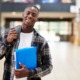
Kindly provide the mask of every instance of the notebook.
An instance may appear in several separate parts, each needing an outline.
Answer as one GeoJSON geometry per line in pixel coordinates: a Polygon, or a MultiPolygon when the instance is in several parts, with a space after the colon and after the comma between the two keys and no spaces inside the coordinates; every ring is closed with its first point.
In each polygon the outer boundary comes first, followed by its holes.
{"type": "Polygon", "coordinates": [[[30,48],[25,48],[17,49],[14,51],[15,55],[16,64],[15,62],[16,69],[20,69],[21,67],[19,64],[19,62],[26,66],[26,68],[30,70],[31,69],[35,69],[37,66],[37,47],[28,47],[30,48]]]}

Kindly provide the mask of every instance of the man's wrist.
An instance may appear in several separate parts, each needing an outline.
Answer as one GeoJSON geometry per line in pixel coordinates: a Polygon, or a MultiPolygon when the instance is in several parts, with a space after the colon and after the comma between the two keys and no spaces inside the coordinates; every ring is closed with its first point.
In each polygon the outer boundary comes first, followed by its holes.
{"type": "Polygon", "coordinates": [[[31,76],[30,75],[30,71],[28,69],[27,77],[31,76]]]}

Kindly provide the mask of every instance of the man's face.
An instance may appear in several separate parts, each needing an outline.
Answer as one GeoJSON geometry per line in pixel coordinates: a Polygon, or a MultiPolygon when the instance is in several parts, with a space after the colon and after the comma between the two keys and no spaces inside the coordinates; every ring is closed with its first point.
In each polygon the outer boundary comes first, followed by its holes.
{"type": "Polygon", "coordinates": [[[23,24],[27,26],[34,26],[35,22],[37,21],[39,12],[38,11],[36,8],[32,7],[27,7],[29,8],[26,8],[23,14],[23,24]]]}

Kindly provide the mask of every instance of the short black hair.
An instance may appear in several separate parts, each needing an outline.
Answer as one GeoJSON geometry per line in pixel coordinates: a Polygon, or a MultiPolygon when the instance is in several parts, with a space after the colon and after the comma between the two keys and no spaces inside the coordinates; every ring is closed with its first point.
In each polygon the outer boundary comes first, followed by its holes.
{"type": "Polygon", "coordinates": [[[25,8],[29,7],[33,7],[37,9],[39,11],[41,10],[35,5],[29,5],[25,8]]]}

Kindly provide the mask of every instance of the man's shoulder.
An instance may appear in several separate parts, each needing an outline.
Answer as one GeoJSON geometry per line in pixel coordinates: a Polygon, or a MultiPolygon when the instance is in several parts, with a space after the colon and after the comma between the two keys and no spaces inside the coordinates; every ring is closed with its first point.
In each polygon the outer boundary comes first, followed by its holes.
{"type": "Polygon", "coordinates": [[[39,32],[35,31],[36,35],[39,41],[40,40],[42,42],[46,41],[46,40],[39,32]]]}

